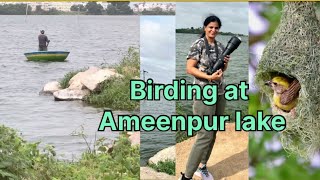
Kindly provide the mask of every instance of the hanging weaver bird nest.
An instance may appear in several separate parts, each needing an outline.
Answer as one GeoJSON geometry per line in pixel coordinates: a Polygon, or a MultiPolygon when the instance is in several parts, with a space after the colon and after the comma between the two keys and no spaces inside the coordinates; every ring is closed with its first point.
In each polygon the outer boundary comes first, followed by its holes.
{"type": "Polygon", "coordinates": [[[298,80],[301,86],[295,108],[287,112],[280,109],[272,105],[272,110],[274,115],[279,114],[285,116],[287,125],[286,128],[281,134],[281,139],[283,147],[290,152],[299,154],[301,156],[306,158],[320,150],[320,60],[320,24],[315,13],[315,2],[288,2],[284,4],[281,20],[279,25],[265,48],[257,70],[256,78],[256,82],[260,88],[269,98],[272,104],[274,92],[264,83],[276,76],[285,76],[293,80],[298,80]]]}

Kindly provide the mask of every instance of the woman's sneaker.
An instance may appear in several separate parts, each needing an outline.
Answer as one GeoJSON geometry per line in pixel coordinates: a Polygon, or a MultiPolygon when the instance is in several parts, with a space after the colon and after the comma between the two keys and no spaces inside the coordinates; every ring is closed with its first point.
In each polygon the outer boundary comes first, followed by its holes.
{"type": "Polygon", "coordinates": [[[180,176],[179,180],[192,180],[192,178],[187,178],[184,176],[186,175],[181,172],[181,178],[180,176]]]}
{"type": "Polygon", "coordinates": [[[202,180],[214,180],[213,176],[212,175],[208,170],[206,166],[207,165],[203,165],[203,166],[198,168],[196,172],[193,174],[195,175],[202,178],[202,180]]]}

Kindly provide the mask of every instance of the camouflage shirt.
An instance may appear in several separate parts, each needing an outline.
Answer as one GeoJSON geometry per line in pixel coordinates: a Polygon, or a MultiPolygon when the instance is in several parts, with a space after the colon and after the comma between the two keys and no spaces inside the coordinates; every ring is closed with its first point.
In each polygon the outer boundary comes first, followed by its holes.
{"type": "MultiPolygon", "coordinates": [[[[200,71],[205,72],[209,66],[209,59],[207,54],[206,53],[204,38],[200,38],[194,42],[190,48],[189,52],[187,56],[187,60],[192,59],[197,60],[197,66],[196,66],[200,71]]],[[[223,76],[222,75],[221,80],[217,80],[212,82],[209,82],[208,80],[200,78],[194,78],[194,84],[198,84],[201,86],[203,86],[210,83],[213,84],[217,84],[218,86],[218,95],[222,95],[224,93],[224,89],[225,85],[223,76]]],[[[209,48],[210,54],[209,52],[210,59],[214,61],[212,64],[214,64],[217,60],[214,44],[212,45],[209,44],[209,48]]],[[[219,55],[223,52],[225,48],[224,47],[221,43],[217,41],[219,55]]]]}

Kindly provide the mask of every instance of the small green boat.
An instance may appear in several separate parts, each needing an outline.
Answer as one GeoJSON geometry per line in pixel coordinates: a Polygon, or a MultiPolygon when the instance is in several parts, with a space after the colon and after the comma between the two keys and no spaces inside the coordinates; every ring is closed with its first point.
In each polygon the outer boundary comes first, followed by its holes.
{"type": "Polygon", "coordinates": [[[29,61],[65,61],[70,52],[62,51],[38,51],[36,52],[24,53],[24,54],[29,61]]]}

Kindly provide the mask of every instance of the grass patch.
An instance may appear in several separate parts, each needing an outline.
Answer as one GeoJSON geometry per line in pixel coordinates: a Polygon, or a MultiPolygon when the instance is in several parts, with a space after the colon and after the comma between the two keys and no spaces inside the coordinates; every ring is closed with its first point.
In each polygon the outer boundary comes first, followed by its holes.
{"type": "Polygon", "coordinates": [[[171,160],[164,160],[166,161],[161,161],[156,164],[151,164],[147,165],[154,169],[158,172],[163,172],[170,175],[175,175],[175,162],[171,160]]]}
{"type": "MultiPolygon", "coordinates": [[[[96,179],[139,179],[140,171],[140,150],[138,146],[131,147],[129,139],[122,135],[113,147],[113,151],[110,153],[96,153],[96,151],[88,151],[83,153],[81,159],[76,162],[70,162],[60,161],[55,158],[55,152],[53,146],[48,146],[42,151],[39,150],[39,143],[28,143],[21,138],[13,129],[0,125],[0,179],[8,180],[11,179],[24,179],[28,180],[35,179],[49,180],[72,179],[87,179],[91,180],[96,179]]],[[[98,144],[97,149],[103,145],[102,140],[98,144]]]]}
{"type": "Polygon", "coordinates": [[[100,87],[100,91],[92,93],[83,100],[90,104],[100,107],[106,107],[119,110],[135,110],[139,108],[140,101],[134,101],[130,100],[130,80],[136,78],[140,79],[140,61],[139,54],[136,49],[130,47],[128,51],[119,64],[110,67],[113,68],[120,74],[124,76],[124,78],[114,77],[103,82],[100,87]]]}
{"type": "Polygon", "coordinates": [[[135,110],[139,108],[139,101],[134,101],[130,100],[130,82],[129,80],[125,80],[118,78],[114,78],[107,80],[101,84],[102,89],[101,92],[92,93],[83,100],[89,104],[99,107],[106,107],[119,110],[135,110]]]}
{"type": "Polygon", "coordinates": [[[122,59],[119,64],[113,65],[112,67],[116,69],[118,73],[129,77],[130,78],[136,77],[140,77],[140,55],[138,51],[139,50],[132,47],[130,47],[125,55],[122,59]]]}

